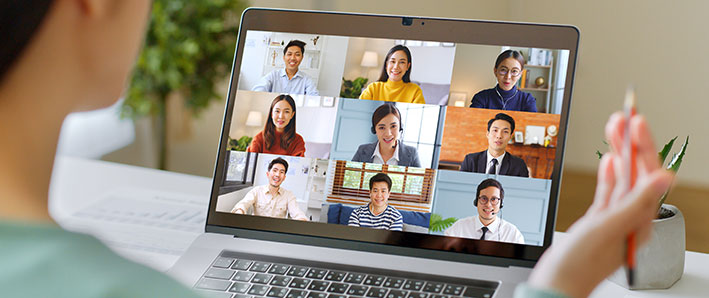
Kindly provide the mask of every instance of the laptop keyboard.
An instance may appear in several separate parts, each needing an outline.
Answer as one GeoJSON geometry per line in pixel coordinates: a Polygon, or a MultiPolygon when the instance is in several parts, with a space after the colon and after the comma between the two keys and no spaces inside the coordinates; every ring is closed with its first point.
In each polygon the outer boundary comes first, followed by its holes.
{"type": "Polygon", "coordinates": [[[492,297],[499,283],[490,281],[450,278],[438,276],[418,274],[413,279],[411,273],[324,263],[313,263],[309,266],[307,261],[252,255],[223,251],[213,262],[194,287],[208,297],[251,298],[265,297],[270,298],[445,298],[463,297],[468,298],[488,298],[492,297]]]}

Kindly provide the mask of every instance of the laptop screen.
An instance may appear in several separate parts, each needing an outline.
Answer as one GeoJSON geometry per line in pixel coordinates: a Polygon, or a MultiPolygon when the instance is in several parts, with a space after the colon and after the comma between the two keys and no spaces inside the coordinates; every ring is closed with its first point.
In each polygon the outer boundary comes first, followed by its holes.
{"type": "MultiPolygon", "coordinates": [[[[575,49],[497,42],[467,42],[453,34],[418,39],[392,33],[388,38],[345,30],[340,34],[302,30],[264,30],[242,26],[224,125],[208,224],[217,226],[462,253],[532,259],[539,255],[524,248],[548,246],[554,221],[575,49]]],[[[397,18],[406,27],[441,21],[397,18]]]]}

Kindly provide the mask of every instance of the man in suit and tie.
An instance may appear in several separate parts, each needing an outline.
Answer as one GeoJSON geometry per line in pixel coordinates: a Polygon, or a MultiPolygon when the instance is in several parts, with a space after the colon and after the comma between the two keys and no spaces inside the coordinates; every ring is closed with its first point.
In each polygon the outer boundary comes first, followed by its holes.
{"type": "Polygon", "coordinates": [[[503,113],[498,113],[494,118],[489,120],[487,128],[488,149],[480,152],[467,154],[464,159],[461,165],[460,171],[525,177],[530,177],[527,166],[523,159],[506,152],[506,147],[514,132],[515,126],[515,120],[510,116],[503,113]]]}

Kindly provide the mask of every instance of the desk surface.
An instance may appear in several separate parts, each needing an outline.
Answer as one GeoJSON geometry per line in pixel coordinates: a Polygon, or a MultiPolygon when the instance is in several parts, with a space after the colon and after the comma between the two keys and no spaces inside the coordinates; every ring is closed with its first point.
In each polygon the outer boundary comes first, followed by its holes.
{"type": "MultiPolygon", "coordinates": [[[[50,209],[54,218],[65,228],[85,231],[96,236],[121,255],[145,264],[161,271],[167,270],[178,258],[180,249],[184,250],[200,232],[190,229],[170,232],[171,238],[177,238],[170,250],[149,248],[160,247],[161,243],[151,243],[165,240],[157,233],[164,233],[160,228],[150,227],[141,230],[141,246],[125,245],[131,241],[117,241],[115,234],[121,232],[125,226],[135,226],[136,222],[116,222],[91,220],[91,229],[86,229],[88,221],[76,217],[77,212],[85,208],[101,198],[105,198],[108,193],[139,189],[178,194],[192,203],[202,204],[201,209],[206,213],[212,179],[107,162],[66,157],[57,157],[50,189],[50,209]]],[[[609,281],[602,282],[590,297],[706,297],[709,287],[709,255],[695,252],[686,252],[684,276],[669,290],[629,291],[609,281]]],[[[134,227],[129,231],[137,231],[134,227]]],[[[557,231],[558,236],[564,236],[557,231]]]]}

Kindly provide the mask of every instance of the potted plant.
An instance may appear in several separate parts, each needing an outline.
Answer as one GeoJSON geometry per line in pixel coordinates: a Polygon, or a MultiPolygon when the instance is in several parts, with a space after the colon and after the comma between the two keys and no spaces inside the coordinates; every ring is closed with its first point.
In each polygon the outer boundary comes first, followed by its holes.
{"type": "Polygon", "coordinates": [[[429,225],[429,231],[432,232],[442,232],[446,229],[454,224],[458,219],[454,217],[451,217],[443,219],[443,217],[439,214],[435,213],[431,213],[431,215],[429,225]]]}
{"type": "MultiPolygon", "coordinates": [[[[637,259],[634,284],[631,288],[627,282],[625,268],[621,268],[612,275],[609,280],[628,289],[665,289],[670,287],[681,278],[684,268],[685,246],[685,227],[683,215],[677,207],[664,203],[669,193],[665,192],[658,202],[658,216],[653,222],[653,227],[651,239],[645,246],[639,248],[636,254],[637,259]]],[[[674,153],[666,168],[677,173],[681,164],[687,148],[689,137],[688,136],[678,152],[674,153]]],[[[677,137],[675,137],[666,144],[658,155],[663,165],[677,137]]]]}
{"type": "Polygon", "coordinates": [[[367,85],[368,79],[363,77],[358,77],[353,80],[347,80],[343,78],[343,82],[341,90],[340,97],[345,98],[359,98],[362,91],[367,85]]]}
{"type": "Polygon", "coordinates": [[[174,0],[154,0],[143,49],[139,56],[122,109],[122,116],[135,119],[147,116],[153,117],[153,128],[158,144],[158,167],[165,170],[168,143],[166,130],[171,124],[166,114],[166,101],[175,99],[180,101],[190,114],[197,115],[213,101],[223,99],[223,94],[218,94],[215,90],[215,85],[228,77],[231,67],[239,24],[239,17],[247,5],[246,1],[240,0],[206,1],[174,0]]]}

